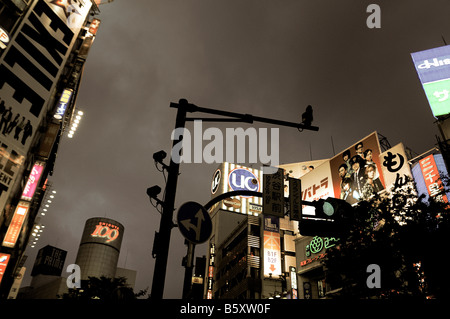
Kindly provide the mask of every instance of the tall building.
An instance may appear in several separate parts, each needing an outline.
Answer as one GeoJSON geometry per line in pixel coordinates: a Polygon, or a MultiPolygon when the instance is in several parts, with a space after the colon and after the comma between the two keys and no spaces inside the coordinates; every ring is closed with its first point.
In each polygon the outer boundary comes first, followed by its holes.
{"type": "Polygon", "coordinates": [[[95,0],[65,1],[37,0],[0,0],[0,243],[0,257],[6,260],[7,264],[3,267],[0,285],[0,298],[6,298],[15,278],[19,273],[26,257],[24,253],[31,235],[41,203],[51,183],[48,179],[52,174],[59,143],[64,133],[69,131],[70,125],[75,121],[79,111],[75,103],[87,55],[95,37],[100,20],[94,17],[99,13],[95,0]]]}
{"type": "MultiPolygon", "coordinates": [[[[235,196],[217,202],[210,210],[213,228],[209,243],[206,264],[206,282],[204,295],[206,299],[259,299],[279,297],[291,298],[293,296],[291,286],[291,267],[295,267],[295,249],[294,240],[298,232],[298,227],[296,222],[284,217],[284,208],[282,217],[264,215],[262,198],[258,196],[235,196]]],[[[248,190],[262,193],[263,176],[262,171],[255,169],[229,163],[224,163],[213,173],[211,191],[213,197],[232,191],[241,190],[248,190]]],[[[284,192],[282,184],[280,191],[284,192]]]]}
{"type": "Polygon", "coordinates": [[[88,277],[99,277],[103,276],[113,278],[116,276],[117,265],[119,257],[122,240],[123,238],[124,228],[122,224],[114,220],[107,218],[96,217],[91,218],[86,221],[75,263],[80,266],[81,274],[81,280],[88,280],[88,277]]]}

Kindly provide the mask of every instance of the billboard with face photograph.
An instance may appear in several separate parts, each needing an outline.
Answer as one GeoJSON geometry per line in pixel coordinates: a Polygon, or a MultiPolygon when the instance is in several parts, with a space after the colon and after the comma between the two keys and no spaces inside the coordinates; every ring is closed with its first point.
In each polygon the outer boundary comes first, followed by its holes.
{"type": "MultiPolygon", "coordinates": [[[[354,204],[363,199],[367,199],[374,194],[384,190],[385,185],[380,158],[381,151],[377,133],[373,133],[355,143],[330,159],[321,161],[320,165],[314,167],[308,173],[298,176],[288,168],[294,164],[279,166],[293,173],[288,176],[301,179],[302,200],[307,201],[311,201],[332,197],[346,200],[349,204],[354,204]]],[[[314,214],[314,207],[310,206],[302,206],[303,215],[314,214]]]]}

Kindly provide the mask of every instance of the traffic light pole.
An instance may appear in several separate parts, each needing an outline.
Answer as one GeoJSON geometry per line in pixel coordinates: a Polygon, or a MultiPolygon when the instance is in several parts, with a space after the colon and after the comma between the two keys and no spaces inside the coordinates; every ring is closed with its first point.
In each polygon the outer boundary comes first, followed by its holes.
{"type": "MultiPolygon", "coordinates": [[[[158,244],[156,248],[156,258],[152,284],[151,299],[162,299],[163,297],[170,241],[171,232],[173,225],[173,216],[179,171],[179,163],[173,161],[171,156],[162,209],[162,214],[160,222],[160,227],[158,235],[158,244]]],[[[200,107],[189,103],[184,99],[180,99],[179,103],[170,103],[170,107],[177,108],[177,114],[176,118],[175,129],[184,129],[186,121],[199,120],[219,122],[240,122],[253,123],[254,121],[277,125],[317,131],[320,129],[314,126],[291,122],[282,121],[263,117],[258,117],[248,114],[243,114],[200,107]],[[198,118],[186,118],[187,112],[200,112],[229,117],[228,119],[198,118]]],[[[172,149],[176,146],[182,145],[182,134],[178,139],[174,139],[172,149]]]]}

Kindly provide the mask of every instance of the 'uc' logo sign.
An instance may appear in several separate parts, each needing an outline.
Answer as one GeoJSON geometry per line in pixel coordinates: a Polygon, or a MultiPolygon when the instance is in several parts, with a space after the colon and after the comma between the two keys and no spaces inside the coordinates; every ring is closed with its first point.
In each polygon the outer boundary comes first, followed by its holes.
{"type": "Polygon", "coordinates": [[[254,175],[251,171],[242,168],[238,168],[233,170],[229,173],[228,182],[230,187],[233,191],[244,190],[255,191],[259,191],[260,186],[259,181],[256,175],[254,175]]]}

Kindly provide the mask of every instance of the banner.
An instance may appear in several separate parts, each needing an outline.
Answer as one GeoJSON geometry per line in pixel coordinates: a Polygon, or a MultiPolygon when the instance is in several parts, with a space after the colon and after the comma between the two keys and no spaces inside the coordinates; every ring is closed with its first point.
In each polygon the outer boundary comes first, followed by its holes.
{"type": "Polygon", "coordinates": [[[3,241],[2,245],[9,248],[13,248],[18,240],[22,227],[26,219],[29,208],[29,203],[21,201],[17,206],[9,226],[6,234],[3,241]]]}

